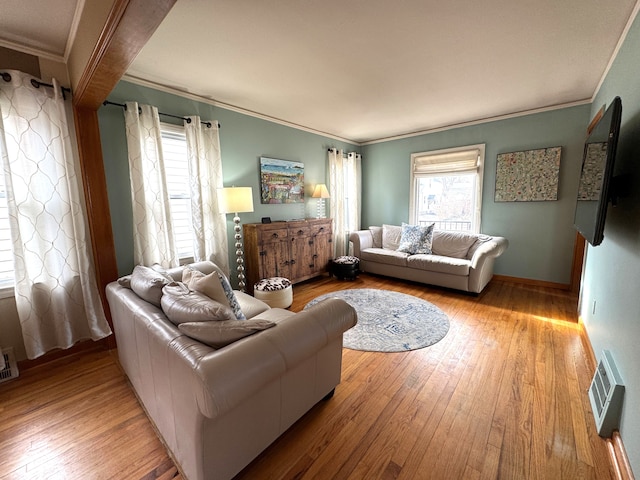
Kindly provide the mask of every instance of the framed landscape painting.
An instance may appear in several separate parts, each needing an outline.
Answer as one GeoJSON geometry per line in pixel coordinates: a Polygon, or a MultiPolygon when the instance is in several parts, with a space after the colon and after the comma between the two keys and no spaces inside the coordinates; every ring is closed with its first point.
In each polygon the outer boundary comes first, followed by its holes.
{"type": "Polygon", "coordinates": [[[300,162],[282,160],[265,157],[260,157],[260,164],[261,186],[261,204],[281,204],[304,203],[304,164],[300,162]]]}

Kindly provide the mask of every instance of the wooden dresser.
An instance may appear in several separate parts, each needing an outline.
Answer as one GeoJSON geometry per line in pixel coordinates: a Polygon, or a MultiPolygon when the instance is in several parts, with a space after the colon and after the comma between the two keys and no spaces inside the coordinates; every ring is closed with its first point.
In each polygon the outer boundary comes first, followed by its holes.
{"type": "Polygon", "coordinates": [[[252,293],[254,284],[261,279],[271,277],[285,277],[296,283],[315,277],[327,271],[327,265],[332,256],[333,247],[332,238],[332,219],[317,219],[311,218],[306,220],[283,221],[266,224],[259,223],[247,224],[243,226],[247,292],[252,293]]]}

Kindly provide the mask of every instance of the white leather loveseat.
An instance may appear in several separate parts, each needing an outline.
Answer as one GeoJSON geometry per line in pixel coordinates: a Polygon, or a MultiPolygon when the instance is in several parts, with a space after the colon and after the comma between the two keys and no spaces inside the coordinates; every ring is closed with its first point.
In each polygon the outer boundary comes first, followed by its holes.
{"type": "Polygon", "coordinates": [[[402,226],[384,225],[350,233],[350,239],[353,245],[353,254],[360,259],[360,271],[372,273],[475,293],[480,293],[492,278],[495,258],[502,254],[508,246],[508,241],[502,237],[462,232],[455,232],[432,230],[431,254],[414,254],[398,251],[402,234],[402,226]]]}
{"type": "MultiPolygon", "coordinates": [[[[187,335],[162,310],[176,307],[166,302],[167,288],[160,280],[159,300],[156,280],[147,284],[156,289],[151,303],[140,297],[134,288],[133,276],[108,284],[107,295],[113,320],[120,362],[140,401],[185,478],[192,480],[232,478],[321,399],[330,397],[340,382],[343,332],[356,325],[356,312],[346,303],[337,299],[329,299],[299,313],[269,307],[263,302],[241,292],[234,292],[238,303],[250,323],[272,326],[219,348],[214,348],[187,335]]],[[[206,274],[212,274],[217,267],[208,261],[193,266],[206,274]]],[[[183,268],[167,271],[177,281],[182,280],[183,268]]],[[[178,311],[178,317],[191,314],[187,310],[178,311]]],[[[218,311],[229,312],[225,306],[218,311]]],[[[234,319],[231,324],[242,323],[234,319]]]]}

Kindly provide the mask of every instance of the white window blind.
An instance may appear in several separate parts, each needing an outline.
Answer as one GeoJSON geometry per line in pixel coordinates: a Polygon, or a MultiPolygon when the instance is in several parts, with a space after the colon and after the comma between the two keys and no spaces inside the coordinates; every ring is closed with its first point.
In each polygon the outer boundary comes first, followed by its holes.
{"type": "Polygon", "coordinates": [[[466,172],[477,171],[479,167],[480,154],[480,150],[475,148],[467,150],[429,154],[418,154],[413,157],[413,174],[420,174],[445,173],[454,172],[466,172]]]}
{"type": "Polygon", "coordinates": [[[13,266],[13,260],[9,224],[4,174],[0,171],[0,288],[13,286],[14,282],[13,266]]]}
{"type": "Polygon", "coordinates": [[[178,258],[183,262],[192,260],[194,255],[193,233],[191,210],[191,199],[189,182],[188,157],[184,128],[166,124],[161,124],[161,135],[167,185],[170,203],[172,221],[178,258]]]}

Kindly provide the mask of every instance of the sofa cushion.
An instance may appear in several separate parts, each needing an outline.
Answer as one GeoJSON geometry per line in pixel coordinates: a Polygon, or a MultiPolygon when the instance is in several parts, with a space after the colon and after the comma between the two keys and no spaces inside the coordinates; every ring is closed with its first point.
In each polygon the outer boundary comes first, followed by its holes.
{"type": "Polygon", "coordinates": [[[476,241],[479,235],[463,232],[449,232],[435,230],[433,236],[432,253],[448,257],[459,258],[467,258],[467,255],[470,248],[476,241]]]}
{"type": "Polygon", "coordinates": [[[462,259],[437,255],[419,254],[408,257],[407,262],[407,267],[424,270],[433,272],[450,274],[455,275],[468,276],[470,268],[470,261],[466,259],[462,259]]]}
{"type": "Polygon", "coordinates": [[[130,279],[130,287],[140,298],[158,307],[161,307],[161,300],[163,293],[163,288],[168,284],[172,283],[172,279],[169,278],[164,274],[146,266],[138,265],[135,266],[130,279]]]}
{"type": "Polygon", "coordinates": [[[411,225],[404,223],[402,225],[401,241],[397,251],[412,254],[432,254],[432,239],[434,224],[432,223],[426,226],[420,225],[411,225]]]}
{"type": "Polygon", "coordinates": [[[383,224],[382,229],[382,248],[392,250],[397,250],[400,244],[402,231],[402,226],[396,226],[383,224]]]}
{"type": "Polygon", "coordinates": [[[378,226],[370,226],[369,229],[372,235],[373,239],[373,247],[378,248],[382,248],[382,231],[383,231],[382,227],[378,226]]]}
{"type": "Polygon", "coordinates": [[[178,325],[179,330],[186,335],[210,346],[217,349],[223,347],[243,338],[276,325],[275,323],[267,320],[256,319],[240,321],[236,320],[230,320],[215,322],[189,322],[178,325]]]}
{"type": "Polygon", "coordinates": [[[200,292],[190,291],[185,284],[176,282],[176,283],[164,286],[161,302],[162,309],[169,320],[176,325],[187,322],[236,320],[234,313],[229,307],[213,300],[200,292]]]}
{"type": "Polygon", "coordinates": [[[380,248],[369,248],[361,251],[360,259],[362,260],[379,263],[404,267],[407,266],[407,259],[409,254],[392,250],[380,248]]]}

